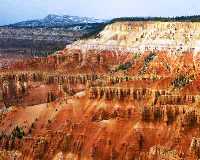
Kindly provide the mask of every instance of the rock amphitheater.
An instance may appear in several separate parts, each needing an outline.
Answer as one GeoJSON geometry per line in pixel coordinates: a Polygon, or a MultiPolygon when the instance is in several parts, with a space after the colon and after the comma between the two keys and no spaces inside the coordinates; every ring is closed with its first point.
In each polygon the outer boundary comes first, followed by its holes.
{"type": "Polygon", "coordinates": [[[200,23],[194,22],[118,22],[107,25],[96,38],[78,41],[47,57],[37,57],[20,61],[0,70],[0,159],[35,160],[162,160],[195,160],[200,158],[200,30],[200,23]]]}

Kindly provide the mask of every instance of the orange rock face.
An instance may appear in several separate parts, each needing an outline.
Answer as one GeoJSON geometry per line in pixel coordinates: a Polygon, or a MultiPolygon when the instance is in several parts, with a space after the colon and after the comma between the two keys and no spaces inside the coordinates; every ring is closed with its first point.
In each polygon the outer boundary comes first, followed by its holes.
{"type": "MultiPolygon", "coordinates": [[[[200,112],[199,108],[200,102],[199,71],[199,55],[192,52],[185,52],[175,55],[168,52],[170,51],[146,51],[139,54],[117,49],[113,50],[96,48],[88,49],[67,48],[48,57],[38,58],[23,60],[12,65],[6,70],[1,70],[0,81],[0,159],[12,159],[12,158],[28,160],[51,160],[65,159],[82,160],[132,160],[136,159],[147,160],[155,160],[159,159],[174,160],[184,159],[193,160],[200,158],[200,142],[199,138],[200,112]]],[[[124,39],[127,37],[122,37],[119,39],[124,39]]]]}

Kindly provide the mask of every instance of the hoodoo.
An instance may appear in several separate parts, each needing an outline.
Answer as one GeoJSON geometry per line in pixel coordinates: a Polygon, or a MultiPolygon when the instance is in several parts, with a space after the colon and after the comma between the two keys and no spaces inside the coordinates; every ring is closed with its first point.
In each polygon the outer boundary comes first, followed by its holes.
{"type": "Polygon", "coordinates": [[[61,159],[84,160],[155,160],[163,159],[168,160],[194,160],[200,158],[200,133],[199,129],[200,121],[200,49],[200,22],[170,22],[148,21],[120,21],[108,24],[96,37],[79,40],[69,45],[64,49],[46,57],[37,57],[19,61],[10,65],[8,69],[0,69],[0,159],[11,159],[38,160],[57,160],[61,159]]]}

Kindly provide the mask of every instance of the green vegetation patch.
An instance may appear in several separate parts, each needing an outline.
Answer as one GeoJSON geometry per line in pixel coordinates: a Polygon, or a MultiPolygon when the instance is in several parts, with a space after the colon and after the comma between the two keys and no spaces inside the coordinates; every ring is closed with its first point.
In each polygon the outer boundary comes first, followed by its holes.
{"type": "Polygon", "coordinates": [[[120,64],[115,70],[115,72],[119,71],[123,71],[127,70],[132,67],[132,63],[130,62],[126,62],[128,63],[120,64]]]}
{"type": "Polygon", "coordinates": [[[17,126],[18,127],[14,128],[11,134],[13,138],[17,138],[22,139],[23,138],[25,134],[23,129],[17,126]]]}
{"type": "Polygon", "coordinates": [[[140,74],[144,74],[146,72],[148,64],[153,60],[154,60],[154,59],[156,55],[154,52],[152,52],[145,58],[144,63],[144,65],[140,72],[140,74]]]}
{"type": "Polygon", "coordinates": [[[110,23],[120,22],[131,21],[153,21],[168,22],[200,22],[200,17],[199,15],[195,15],[193,16],[188,16],[172,17],[124,17],[116,18],[112,20],[111,21],[110,23]]]}
{"type": "Polygon", "coordinates": [[[181,88],[188,84],[189,84],[190,79],[186,76],[184,75],[179,75],[176,79],[172,81],[172,85],[176,88],[181,88]]]}

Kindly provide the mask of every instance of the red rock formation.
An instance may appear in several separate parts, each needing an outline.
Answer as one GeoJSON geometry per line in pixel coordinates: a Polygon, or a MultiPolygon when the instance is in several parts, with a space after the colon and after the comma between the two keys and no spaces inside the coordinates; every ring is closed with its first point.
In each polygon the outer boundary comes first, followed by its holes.
{"type": "MultiPolygon", "coordinates": [[[[199,157],[199,127],[200,122],[199,99],[199,58],[197,54],[190,52],[186,52],[178,54],[173,54],[167,49],[164,51],[152,50],[137,54],[133,52],[118,48],[98,47],[93,47],[86,49],[81,46],[78,48],[69,47],[48,57],[30,59],[18,62],[10,66],[10,70],[1,70],[0,79],[0,155],[8,159],[16,155],[22,159],[42,159],[47,160],[55,158],[72,159],[115,160],[122,159],[126,160],[139,159],[147,160],[160,159],[184,159],[193,160],[199,157]]],[[[150,24],[146,23],[142,24],[138,22],[135,26],[127,24],[116,26],[109,26],[106,30],[118,30],[122,31],[133,30],[138,32],[144,29],[148,29],[150,24]]],[[[110,38],[117,41],[127,41],[131,38],[127,35],[114,35],[110,38]]],[[[163,25],[164,30],[167,26],[163,24],[163,25]]]]}

